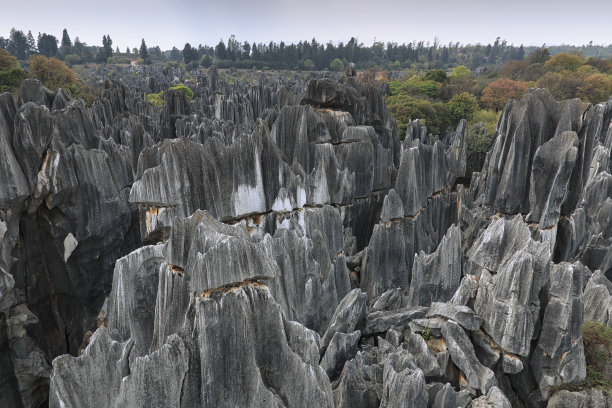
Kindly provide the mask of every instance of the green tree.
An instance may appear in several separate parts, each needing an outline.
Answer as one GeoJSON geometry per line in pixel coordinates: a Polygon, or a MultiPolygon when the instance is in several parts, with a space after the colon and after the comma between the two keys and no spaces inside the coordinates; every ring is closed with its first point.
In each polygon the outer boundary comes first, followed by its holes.
{"type": "Polygon", "coordinates": [[[426,80],[416,75],[409,78],[403,78],[397,81],[393,81],[389,83],[390,89],[392,95],[403,94],[414,96],[424,95],[432,98],[437,95],[441,84],[431,80],[426,80]]]}
{"type": "Polygon", "coordinates": [[[66,48],[72,47],[72,42],[69,36],[66,28],[63,29],[61,44],[61,47],[68,47],[66,48]]]}
{"type": "Polygon", "coordinates": [[[395,118],[398,127],[398,131],[402,138],[405,136],[406,129],[408,124],[411,120],[422,119],[424,124],[428,127],[429,131],[435,134],[438,134],[438,113],[430,101],[416,98],[406,94],[400,94],[387,97],[387,105],[395,118]]]}
{"type": "Polygon", "coordinates": [[[451,80],[456,80],[465,78],[471,75],[471,71],[464,65],[457,65],[459,66],[455,67],[450,76],[451,80]]]}
{"type": "Polygon", "coordinates": [[[563,100],[577,97],[579,88],[583,85],[583,79],[575,73],[571,72],[560,73],[556,72],[548,72],[538,79],[537,83],[537,87],[548,89],[557,100],[563,100]]]}
{"type": "Polygon", "coordinates": [[[186,43],[183,49],[182,53],[184,62],[186,65],[193,62],[197,62],[199,58],[199,55],[197,49],[192,47],[189,43],[186,43]]]}
{"type": "Polygon", "coordinates": [[[448,82],[448,78],[445,71],[441,69],[432,69],[427,72],[424,77],[425,80],[428,80],[440,83],[448,82]]]}
{"type": "Polygon", "coordinates": [[[15,92],[18,88],[22,79],[25,77],[25,72],[20,67],[16,58],[7,51],[0,48],[0,93],[7,92],[15,92]]]}
{"type": "Polygon", "coordinates": [[[510,60],[500,68],[499,73],[503,76],[515,80],[524,80],[528,74],[531,64],[526,60],[510,60]]]}
{"type": "Polygon", "coordinates": [[[58,58],[64,59],[65,61],[65,57],[70,54],[73,53],[72,46],[72,42],[70,38],[66,29],[64,28],[62,35],[62,38],[60,48],[58,54],[58,58]]]}
{"type": "Polygon", "coordinates": [[[69,67],[73,67],[72,66],[80,63],[81,62],[81,58],[80,55],[76,54],[69,54],[64,57],[64,61],[69,67]]]}
{"type": "Polygon", "coordinates": [[[596,73],[586,78],[583,83],[578,89],[578,96],[587,101],[593,103],[605,102],[611,97],[612,89],[612,83],[606,75],[600,73],[596,73]]]}
{"type": "Polygon", "coordinates": [[[586,64],[594,67],[598,70],[603,73],[607,73],[611,71],[612,71],[612,61],[607,60],[600,58],[594,57],[590,57],[586,62],[586,64]]]}
{"type": "Polygon", "coordinates": [[[461,93],[461,94],[453,96],[447,105],[447,117],[451,126],[455,127],[461,119],[471,120],[474,114],[478,109],[478,100],[472,95],[466,92],[461,93]]]}
{"type": "Polygon", "coordinates": [[[37,44],[38,52],[43,55],[47,57],[53,57],[57,55],[58,49],[58,40],[55,36],[44,33],[41,35],[39,35],[37,44]]]}
{"type": "MultiPolygon", "coordinates": [[[[215,48],[215,55],[216,59],[220,60],[224,60],[227,58],[227,54],[226,47],[222,39],[220,41],[215,48]]],[[[255,53],[256,47],[254,47],[254,53],[253,51],[254,58],[255,60],[255,53]]]]}
{"type": "Polygon", "coordinates": [[[33,36],[31,31],[28,31],[28,34],[26,35],[27,51],[27,56],[32,55],[36,53],[37,49],[36,42],[33,36]]]}
{"type": "Polygon", "coordinates": [[[179,49],[175,47],[172,47],[170,54],[170,59],[174,61],[180,61],[182,57],[179,49]]]}
{"type": "Polygon", "coordinates": [[[331,71],[337,72],[341,72],[345,69],[344,64],[339,58],[335,58],[330,64],[329,66],[331,71]]]}
{"type": "Polygon", "coordinates": [[[28,53],[28,41],[22,30],[16,30],[13,28],[10,32],[10,36],[7,49],[10,53],[17,57],[18,60],[26,60],[28,53]]]}
{"type": "Polygon", "coordinates": [[[302,64],[304,70],[311,71],[315,69],[315,65],[311,59],[307,59],[303,61],[302,64]]]}
{"type": "Polygon", "coordinates": [[[532,64],[537,63],[541,64],[545,64],[550,58],[551,56],[549,51],[548,48],[543,47],[538,49],[537,49],[531,53],[530,53],[528,57],[528,61],[532,64]]]}
{"type": "Polygon", "coordinates": [[[109,35],[105,35],[102,42],[103,44],[103,48],[99,52],[98,51],[99,55],[98,61],[106,63],[107,62],[109,58],[111,58],[113,53],[112,44],[113,42],[109,35]]]}
{"type": "Polygon", "coordinates": [[[206,68],[208,68],[211,66],[212,66],[213,61],[211,56],[206,54],[202,57],[201,64],[202,66],[206,68]]]}
{"type": "Polygon", "coordinates": [[[141,45],[139,51],[140,59],[141,57],[145,65],[146,64],[150,64],[151,62],[151,57],[150,57],[148,49],[145,42],[144,38],[142,38],[141,45]]]}
{"type": "Polygon", "coordinates": [[[471,177],[472,173],[481,171],[483,167],[487,152],[489,151],[493,143],[497,124],[501,112],[497,112],[490,110],[478,110],[473,115],[471,121],[468,121],[466,138],[467,150],[467,159],[466,176],[471,177]]]}
{"type": "Polygon", "coordinates": [[[565,70],[571,71],[575,71],[584,64],[584,60],[580,56],[566,53],[561,53],[551,58],[544,64],[544,68],[550,71],[555,72],[559,72],[565,70]]]}

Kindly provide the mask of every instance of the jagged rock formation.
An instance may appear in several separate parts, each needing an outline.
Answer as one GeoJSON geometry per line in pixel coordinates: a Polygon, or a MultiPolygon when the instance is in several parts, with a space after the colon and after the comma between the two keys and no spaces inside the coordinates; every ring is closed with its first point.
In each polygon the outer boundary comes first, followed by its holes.
{"type": "Polygon", "coordinates": [[[504,108],[494,144],[480,173],[473,173],[469,187],[457,183],[466,177],[465,120],[447,135],[433,136],[416,119],[401,142],[380,88],[361,84],[350,68],[345,77],[263,78],[256,84],[226,82],[214,66],[206,75],[192,71],[194,100],[177,91],[166,91],[160,109],[143,100],[144,94],[164,90],[186,77],[185,71],[148,67],[100,68],[94,78],[115,78],[124,84],[107,82],[99,100],[89,107],[60,90],[52,93],[35,80],[23,81],[19,97],[0,94],[0,405],[5,407],[114,407],[165,406],[318,407],[479,407],[537,407],[611,403],[609,394],[596,391],[554,393],[555,387],[583,379],[586,373],[581,327],[584,321],[598,320],[612,325],[612,197],[612,101],[592,107],[577,100],[557,102],[544,90],[533,90],[504,108]]]}

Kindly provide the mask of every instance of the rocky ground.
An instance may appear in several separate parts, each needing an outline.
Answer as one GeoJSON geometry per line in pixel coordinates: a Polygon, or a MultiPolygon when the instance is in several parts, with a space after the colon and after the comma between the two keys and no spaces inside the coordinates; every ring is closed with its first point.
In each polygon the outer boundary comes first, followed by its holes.
{"type": "Polygon", "coordinates": [[[231,407],[612,407],[612,393],[606,390],[568,391],[561,387],[586,378],[583,321],[599,321],[612,326],[612,101],[594,106],[575,100],[556,102],[546,90],[531,89],[521,101],[511,101],[502,112],[494,144],[481,171],[464,186],[466,163],[465,120],[451,133],[436,138],[415,120],[401,142],[384,102],[385,86],[362,85],[350,70],[343,78],[267,76],[256,83],[224,80],[215,69],[190,75],[193,100],[176,90],[166,91],[160,109],[145,101],[144,96],[184,80],[185,72],[142,67],[92,73],[92,81],[107,79],[101,98],[90,107],[63,92],[51,92],[35,80],[24,80],[17,98],[5,92],[0,98],[0,407],[231,407]]]}

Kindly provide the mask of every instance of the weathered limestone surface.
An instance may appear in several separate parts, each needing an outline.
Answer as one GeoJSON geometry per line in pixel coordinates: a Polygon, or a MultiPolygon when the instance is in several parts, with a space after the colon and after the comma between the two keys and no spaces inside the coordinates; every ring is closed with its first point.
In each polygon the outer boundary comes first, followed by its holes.
{"type": "Polygon", "coordinates": [[[497,381],[493,372],[488,368],[482,365],[477,358],[472,345],[468,337],[460,326],[453,322],[447,322],[441,327],[442,335],[448,346],[451,359],[464,374],[468,385],[472,388],[480,390],[483,393],[487,393],[491,387],[497,385],[497,381]]]}
{"type": "Polygon", "coordinates": [[[531,240],[529,230],[519,215],[509,220],[504,218],[494,219],[468,252],[469,262],[475,275],[479,276],[479,286],[474,305],[474,312],[483,318],[483,329],[492,337],[495,342],[509,352],[525,356],[529,355],[531,340],[537,335],[536,328],[539,323],[539,294],[549,278],[550,262],[550,249],[546,244],[531,240]]]}
{"type": "Polygon", "coordinates": [[[446,302],[450,300],[459,286],[462,274],[461,234],[458,226],[452,226],[445,235],[434,253],[427,255],[422,251],[419,255],[415,255],[415,260],[413,266],[413,270],[409,293],[410,303],[415,306],[419,305],[426,306],[433,302],[446,302]]]}
{"type": "Polygon", "coordinates": [[[550,278],[549,299],[544,313],[540,337],[532,359],[532,363],[534,375],[542,390],[565,383],[582,380],[586,375],[586,371],[582,333],[583,314],[582,287],[583,272],[579,266],[566,263],[561,263],[553,267],[550,278]]]}

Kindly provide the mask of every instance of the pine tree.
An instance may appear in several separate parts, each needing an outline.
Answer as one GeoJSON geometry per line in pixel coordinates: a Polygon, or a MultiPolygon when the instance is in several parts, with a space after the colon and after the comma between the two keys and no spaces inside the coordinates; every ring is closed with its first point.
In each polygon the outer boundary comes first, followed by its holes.
{"type": "Polygon", "coordinates": [[[182,51],[184,63],[188,64],[192,62],[197,62],[199,57],[197,49],[193,48],[189,43],[186,43],[182,51]]]}
{"type": "Polygon", "coordinates": [[[38,52],[43,55],[47,57],[55,57],[58,51],[58,47],[57,45],[58,41],[55,36],[44,33],[41,35],[39,35],[37,44],[38,52]]]}
{"type": "Polygon", "coordinates": [[[106,35],[105,38],[106,38],[106,42],[104,43],[104,36],[103,39],[103,51],[104,59],[105,63],[109,58],[111,58],[113,53],[112,44],[113,42],[109,35],[106,35]]]}
{"type": "Polygon", "coordinates": [[[21,30],[15,30],[13,27],[10,32],[10,38],[9,38],[7,50],[12,54],[19,60],[25,60],[27,57],[28,44],[26,36],[21,30]]]}
{"type": "Polygon", "coordinates": [[[66,29],[64,27],[63,31],[61,43],[61,47],[63,48],[66,47],[70,47],[72,46],[72,42],[70,38],[66,29]]]}
{"type": "Polygon", "coordinates": [[[102,41],[102,45],[103,45],[102,49],[99,49],[98,52],[96,59],[100,62],[104,63],[107,62],[108,58],[112,57],[113,52],[112,45],[112,40],[109,35],[104,35],[102,41]]]}
{"type": "Polygon", "coordinates": [[[145,64],[150,64],[151,62],[151,60],[144,38],[143,38],[141,43],[140,50],[139,49],[140,56],[143,60],[145,64]]]}
{"type": "Polygon", "coordinates": [[[26,37],[27,47],[27,56],[32,55],[36,53],[37,49],[36,42],[32,34],[31,29],[28,33],[26,37]]]}

